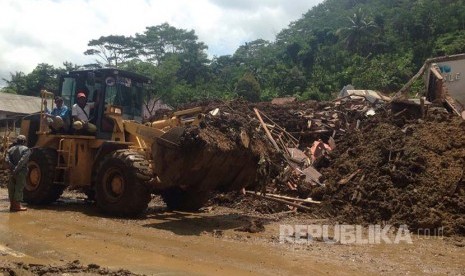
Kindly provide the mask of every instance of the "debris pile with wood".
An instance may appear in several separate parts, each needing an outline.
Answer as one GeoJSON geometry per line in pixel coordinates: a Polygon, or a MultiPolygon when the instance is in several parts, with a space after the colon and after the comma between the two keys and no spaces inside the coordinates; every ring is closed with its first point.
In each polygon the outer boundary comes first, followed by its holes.
{"type": "Polygon", "coordinates": [[[312,196],[324,202],[326,211],[328,210],[342,222],[354,224],[364,224],[387,223],[393,225],[407,225],[410,230],[423,231],[440,231],[446,235],[455,234],[465,235],[465,128],[463,120],[457,117],[432,112],[424,119],[406,120],[381,114],[372,118],[364,123],[360,130],[351,132],[338,141],[338,146],[329,156],[328,161],[317,167],[326,178],[325,187],[313,191],[312,196]]]}
{"type": "Polygon", "coordinates": [[[238,190],[245,187],[249,190],[248,194],[276,202],[285,207],[289,205],[295,208],[310,211],[308,206],[321,203],[308,197],[313,189],[324,185],[322,175],[313,167],[313,163],[336,147],[334,139],[359,126],[363,120],[377,112],[382,106],[368,102],[365,98],[343,98],[337,101],[322,103],[312,101],[287,103],[283,105],[275,105],[268,103],[254,104],[242,101],[194,103],[183,107],[202,106],[206,115],[202,127],[188,130],[179,143],[186,153],[191,149],[201,148],[203,160],[206,152],[215,152],[215,156],[234,156],[242,158],[228,158],[231,162],[222,161],[226,170],[206,176],[216,176],[210,180],[203,179],[201,185],[211,187],[212,183],[224,182],[228,185],[219,184],[220,190],[238,190]],[[248,183],[241,176],[239,181],[228,179],[228,172],[233,163],[245,166],[248,183]],[[223,177],[217,177],[219,173],[223,177]]]}
{"type": "Polygon", "coordinates": [[[249,211],[270,214],[298,210],[335,217],[341,222],[356,224],[387,223],[398,226],[404,224],[412,230],[427,229],[440,229],[445,234],[465,234],[465,128],[463,121],[440,110],[431,109],[424,118],[413,118],[406,112],[392,113],[388,104],[372,104],[355,98],[326,103],[307,102],[303,103],[288,103],[278,106],[267,103],[252,104],[236,101],[214,105],[228,118],[209,116],[206,121],[208,125],[228,133],[228,140],[241,142],[241,129],[246,129],[251,143],[261,142],[254,148],[257,176],[255,186],[249,186],[246,197],[235,194],[221,194],[211,202],[249,211]],[[294,129],[291,136],[287,129],[294,129]],[[283,128],[277,121],[288,127],[283,128]]]}
{"type": "Polygon", "coordinates": [[[353,129],[359,127],[360,123],[368,117],[374,115],[378,110],[386,108],[384,104],[380,102],[372,103],[365,98],[360,96],[353,96],[338,99],[331,102],[320,102],[312,101],[288,103],[280,105],[266,103],[250,104],[251,109],[256,107],[270,118],[277,124],[299,140],[300,146],[307,146],[319,139],[326,141],[331,137],[336,138],[353,129]]]}

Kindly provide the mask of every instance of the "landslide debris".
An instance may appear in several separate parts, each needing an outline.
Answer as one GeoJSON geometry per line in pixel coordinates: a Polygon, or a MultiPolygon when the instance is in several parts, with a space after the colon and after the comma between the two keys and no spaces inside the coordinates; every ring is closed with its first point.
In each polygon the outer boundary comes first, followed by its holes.
{"type": "MultiPolygon", "coordinates": [[[[441,228],[445,235],[465,235],[465,122],[459,118],[432,109],[422,120],[391,113],[388,104],[375,106],[364,102],[350,100],[337,102],[297,102],[275,105],[268,103],[252,103],[236,100],[228,102],[216,101],[191,104],[182,108],[202,106],[206,115],[204,124],[199,128],[188,129],[180,140],[182,152],[178,157],[182,161],[191,151],[198,150],[202,155],[191,155],[199,165],[208,167],[212,164],[221,169],[197,176],[198,184],[207,190],[214,187],[224,191],[237,190],[245,186],[249,189],[304,198],[309,195],[314,200],[322,201],[322,205],[312,205],[314,217],[335,218],[338,222],[353,224],[373,224],[386,223],[397,226],[405,224],[410,230],[420,232],[429,229],[441,228]],[[305,151],[316,140],[328,141],[329,137],[334,137],[337,147],[328,154],[312,163],[322,175],[324,186],[314,186],[305,194],[290,189],[280,175],[288,165],[267,138],[252,108],[257,108],[278,125],[298,139],[300,150],[305,151]],[[267,170],[259,170],[262,157],[268,161],[267,170]],[[375,116],[367,116],[367,111],[375,107],[375,116]],[[219,112],[208,113],[218,108],[219,112]]],[[[289,207],[282,204],[233,193],[221,194],[214,198],[211,203],[262,214],[282,213],[288,211],[289,207]]],[[[179,168],[173,165],[173,174],[178,174],[179,168]]],[[[191,174],[189,181],[197,180],[191,174]]]]}
{"type": "Polygon", "coordinates": [[[327,164],[318,168],[326,178],[326,186],[313,191],[313,197],[324,201],[328,211],[342,222],[354,224],[371,224],[384,222],[393,225],[407,225],[409,229],[420,233],[442,228],[444,235],[458,234],[465,235],[465,122],[457,117],[432,113],[425,119],[407,121],[394,118],[388,114],[381,114],[365,121],[360,130],[350,132],[337,141],[339,146],[329,155],[327,164]],[[359,170],[358,174],[347,183],[340,185],[338,181],[359,170]]]}
{"type": "MultiPolygon", "coordinates": [[[[204,129],[207,143],[214,144],[218,142],[227,148],[242,147],[239,134],[241,129],[247,129],[252,143],[258,143],[252,147],[256,161],[263,152],[269,157],[276,153],[259,127],[251,110],[255,107],[262,111],[274,122],[278,122],[299,139],[300,149],[305,150],[314,140],[321,139],[326,142],[331,135],[335,138],[337,146],[330,154],[317,160],[314,165],[323,175],[325,186],[313,186],[309,194],[314,200],[321,200],[323,204],[313,206],[315,215],[333,217],[340,222],[354,224],[374,224],[385,223],[397,226],[404,224],[411,230],[420,233],[440,229],[446,235],[458,234],[465,235],[465,122],[458,118],[433,108],[428,113],[426,118],[420,119],[402,114],[391,114],[389,105],[378,106],[374,116],[367,116],[365,112],[374,106],[351,101],[339,103],[333,102],[320,103],[312,102],[298,102],[279,105],[264,103],[253,104],[239,101],[224,103],[217,102],[204,104],[206,111],[215,109],[226,110],[228,114],[207,121],[208,127],[204,129]]],[[[244,197],[237,193],[217,196],[212,202],[248,211],[268,214],[286,211],[288,207],[278,203],[270,203],[256,198],[244,197]]],[[[270,158],[275,168],[269,172],[266,192],[301,197],[297,192],[291,191],[285,183],[276,180],[286,164],[279,158],[270,158]]]]}
{"type": "MultiPolygon", "coordinates": [[[[201,106],[206,116],[201,126],[188,129],[180,139],[180,151],[176,154],[179,165],[175,164],[171,173],[173,177],[183,165],[195,163],[195,171],[190,172],[188,167],[181,169],[189,179],[183,180],[192,183],[196,183],[200,190],[207,190],[213,187],[224,191],[237,190],[244,187],[255,188],[259,179],[263,182],[273,182],[276,189],[281,190],[288,190],[287,180],[282,174],[291,174],[293,170],[285,169],[289,164],[285,159],[282,152],[278,152],[263,129],[255,112],[255,107],[259,110],[279,145],[291,148],[299,144],[301,149],[305,150],[316,140],[321,139],[327,142],[330,137],[335,138],[356,127],[357,121],[365,116],[365,112],[374,106],[358,100],[331,102],[319,102],[313,101],[288,103],[279,105],[268,103],[250,103],[243,100],[235,100],[227,102],[215,101],[191,103],[179,108],[186,109],[201,106]],[[287,135],[293,135],[296,140],[290,139],[277,140],[287,135]],[[207,167],[215,167],[200,175],[198,172],[207,171],[207,167]],[[182,161],[188,159],[192,162],[182,161]]],[[[309,193],[302,192],[299,196],[306,197],[309,193]]]]}

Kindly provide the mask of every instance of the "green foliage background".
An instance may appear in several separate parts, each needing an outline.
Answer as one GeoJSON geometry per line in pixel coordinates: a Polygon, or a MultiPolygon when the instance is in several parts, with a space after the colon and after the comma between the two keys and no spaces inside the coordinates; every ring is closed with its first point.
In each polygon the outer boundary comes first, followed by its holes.
{"type": "Polygon", "coordinates": [[[206,53],[208,46],[198,40],[194,30],[177,29],[166,23],[156,26],[150,26],[142,33],[137,33],[129,37],[118,35],[104,36],[90,41],[84,54],[94,56],[95,63],[80,66],[65,62],[61,69],[41,62],[30,74],[19,72],[12,73],[3,92],[31,95],[38,95],[41,88],[56,90],[56,75],[66,71],[79,68],[116,67],[137,72],[153,79],[152,94],[175,106],[187,102],[212,98],[228,99],[240,96],[252,101],[269,100],[275,97],[294,96],[302,100],[309,99],[324,100],[329,99],[345,85],[352,84],[357,88],[378,90],[388,93],[396,91],[413,76],[427,58],[465,52],[465,0],[327,0],[303,14],[299,20],[292,22],[276,36],[275,41],[255,40],[240,46],[234,54],[209,58],[206,53]]]}

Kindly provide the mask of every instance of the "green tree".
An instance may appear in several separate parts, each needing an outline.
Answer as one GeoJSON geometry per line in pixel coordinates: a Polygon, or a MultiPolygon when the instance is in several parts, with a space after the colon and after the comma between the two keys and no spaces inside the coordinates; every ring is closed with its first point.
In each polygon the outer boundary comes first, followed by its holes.
{"type": "Polygon", "coordinates": [[[38,96],[41,90],[45,89],[52,92],[58,91],[57,76],[60,71],[53,66],[45,63],[42,63],[37,65],[35,69],[31,73],[27,75],[27,90],[25,91],[25,95],[34,96],[38,96]]]}
{"type": "Polygon", "coordinates": [[[177,32],[175,27],[170,26],[168,23],[166,23],[156,26],[146,27],[146,31],[142,34],[136,34],[135,39],[135,44],[139,54],[144,57],[144,59],[155,64],[159,64],[162,60],[166,53],[170,51],[173,53],[179,44],[179,40],[177,36],[177,32]]]}
{"type": "Polygon", "coordinates": [[[178,78],[185,80],[188,84],[192,85],[201,84],[208,80],[209,74],[207,63],[209,62],[207,54],[205,52],[206,46],[202,43],[194,43],[192,44],[186,45],[186,49],[184,53],[179,54],[179,58],[181,66],[177,74],[178,78]]]}
{"type": "Polygon", "coordinates": [[[133,45],[138,52],[139,56],[146,60],[155,64],[161,63],[166,55],[171,54],[177,54],[186,53],[190,51],[203,51],[207,49],[207,47],[203,42],[198,42],[198,38],[193,30],[188,31],[184,29],[179,29],[169,25],[167,22],[160,25],[147,27],[143,34],[136,33],[133,45]]]}
{"type": "Polygon", "coordinates": [[[82,67],[81,66],[68,61],[64,61],[63,64],[64,68],[58,68],[59,71],[66,72],[78,70],[82,67]]]}
{"type": "Polygon", "coordinates": [[[396,91],[400,89],[404,83],[404,79],[411,77],[414,74],[412,66],[412,53],[407,53],[405,54],[396,54],[394,55],[390,54],[380,55],[372,59],[360,59],[360,64],[355,65],[348,70],[353,70],[352,84],[356,87],[363,88],[367,87],[370,89],[386,92],[396,91]],[[396,63],[391,62],[395,59],[396,63]]]}
{"type": "Polygon", "coordinates": [[[176,74],[181,66],[179,59],[175,56],[171,56],[166,58],[163,63],[157,66],[156,67],[151,76],[153,80],[154,84],[154,88],[155,94],[163,99],[167,103],[172,105],[176,105],[180,103],[179,99],[183,97],[176,94],[183,94],[183,90],[177,88],[177,86],[181,86],[183,85],[182,81],[178,80],[176,74]]]}
{"type": "Polygon", "coordinates": [[[237,95],[251,102],[257,102],[260,98],[260,91],[261,93],[260,85],[253,75],[250,73],[246,73],[238,82],[236,88],[237,95]]]}
{"type": "Polygon", "coordinates": [[[249,42],[247,42],[239,47],[235,52],[233,57],[242,62],[256,59],[260,59],[263,55],[263,50],[270,46],[271,44],[268,40],[259,39],[249,42]]]}
{"type": "Polygon", "coordinates": [[[117,68],[120,64],[126,61],[130,58],[136,57],[136,52],[134,49],[131,37],[120,36],[116,35],[111,35],[109,36],[102,36],[98,39],[94,39],[88,42],[88,46],[91,47],[84,52],[85,55],[97,56],[96,62],[93,66],[97,65],[101,67],[113,67],[117,68]]]}
{"type": "Polygon", "coordinates": [[[221,91],[225,94],[234,94],[236,84],[238,80],[244,73],[236,59],[229,55],[224,55],[226,56],[214,57],[209,67],[212,75],[212,81],[210,82],[212,90],[221,91]]]}
{"type": "Polygon", "coordinates": [[[34,68],[32,72],[26,75],[25,73],[21,72],[10,73],[10,79],[4,79],[7,85],[3,91],[4,92],[20,94],[22,95],[37,96],[39,95],[41,90],[44,89],[54,92],[58,90],[57,83],[57,76],[60,72],[60,70],[51,65],[44,63],[40,63],[34,68]]]}
{"type": "Polygon", "coordinates": [[[446,33],[438,37],[438,38],[435,42],[433,50],[434,55],[449,55],[463,53],[465,52],[465,30],[461,30],[453,32],[446,33]]]}
{"type": "Polygon", "coordinates": [[[199,42],[197,36],[193,30],[178,29],[166,23],[160,25],[147,27],[143,34],[136,34],[133,45],[138,54],[141,59],[152,63],[157,66],[163,66],[163,62],[173,62],[173,58],[178,59],[179,67],[175,74],[179,81],[183,81],[189,85],[200,85],[209,79],[209,72],[207,64],[210,62],[206,53],[207,46],[203,42],[199,42]]]}

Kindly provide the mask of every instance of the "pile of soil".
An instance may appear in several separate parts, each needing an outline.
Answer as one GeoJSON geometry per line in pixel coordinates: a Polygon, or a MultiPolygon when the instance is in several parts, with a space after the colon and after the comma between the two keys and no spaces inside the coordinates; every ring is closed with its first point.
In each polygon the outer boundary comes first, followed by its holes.
{"type": "MultiPolygon", "coordinates": [[[[255,185],[260,158],[262,158],[280,165],[280,156],[273,147],[264,132],[251,106],[245,101],[238,100],[230,102],[221,102],[217,101],[193,104],[193,106],[203,106],[205,116],[200,126],[187,127],[178,139],[172,139],[168,132],[166,139],[179,144],[175,149],[162,141],[158,142],[162,149],[155,155],[155,162],[159,164],[157,173],[164,183],[168,183],[173,186],[189,185],[189,189],[200,191],[208,191],[213,190],[230,191],[239,190],[244,187],[249,187],[255,185]],[[178,171],[185,172],[180,176],[178,171]]],[[[189,108],[192,106],[186,106],[182,108],[189,108]]]]}
{"type": "Polygon", "coordinates": [[[342,222],[353,224],[372,224],[384,222],[396,226],[406,224],[410,230],[421,231],[443,227],[444,235],[456,234],[465,235],[465,123],[462,119],[441,113],[432,113],[424,120],[414,120],[394,119],[387,114],[380,114],[364,122],[359,131],[352,131],[337,141],[337,148],[330,154],[328,162],[317,168],[326,178],[326,186],[313,191],[312,198],[325,201],[325,209],[328,210],[342,222]],[[348,183],[341,184],[340,180],[348,177],[358,171],[348,183]]]}
{"type": "Polygon", "coordinates": [[[96,264],[90,264],[86,266],[83,265],[77,260],[61,266],[44,265],[36,264],[27,264],[20,262],[2,264],[4,263],[0,262],[0,272],[3,272],[4,275],[68,275],[72,274],[85,275],[102,275],[125,276],[134,276],[138,275],[131,272],[127,270],[111,270],[107,268],[103,268],[96,264]]]}
{"type": "Polygon", "coordinates": [[[204,113],[208,114],[208,112],[217,108],[222,112],[228,113],[235,117],[241,117],[257,121],[253,109],[256,108],[262,112],[276,124],[283,128],[299,140],[302,147],[310,145],[317,139],[321,139],[325,141],[331,136],[335,136],[344,135],[346,131],[355,128],[357,120],[363,120],[366,118],[365,113],[371,108],[377,110],[386,108],[386,106],[377,103],[373,104],[362,99],[346,99],[330,102],[306,101],[302,102],[298,101],[281,104],[275,104],[268,102],[251,103],[243,100],[234,100],[226,102],[217,100],[201,102],[194,102],[181,106],[179,110],[197,107],[202,107],[204,113]]]}

